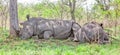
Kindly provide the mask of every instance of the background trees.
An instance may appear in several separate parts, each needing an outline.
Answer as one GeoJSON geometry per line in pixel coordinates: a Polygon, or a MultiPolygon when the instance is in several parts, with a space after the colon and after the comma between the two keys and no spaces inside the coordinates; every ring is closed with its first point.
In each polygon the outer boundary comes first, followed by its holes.
{"type": "MultiPolygon", "coordinates": [[[[118,27],[119,25],[119,21],[120,13],[119,9],[120,11],[120,1],[118,0],[96,0],[92,3],[94,4],[88,4],[87,6],[87,2],[85,2],[89,0],[59,0],[55,2],[50,2],[50,0],[44,0],[40,2],[42,3],[32,4],[26,4],[18,3],[18,11],[18,17],[17,14],[12,14],[17,12],[17,10],[15,10],[15,11],[11,9],[13,7],[10,7],[11,11],[12,11],[14,12],[12,13],[10,12],[9,14],[11,14],[10,17],[8,15],[8,9],[10,5],[9,3],[11,0],[10,1],[6,0],[0,0],[1,1],[0,4],[0,11],[1,15],[0,16],[2,20],[8,20],[6,21],[0,21],[1,23],[0,27],[1,26],[9,26],[8,23],[10,23],[14,21],[10,19],[12,19],[17,20],[11,25],[10,26],[14,26],[13,28],[17,30],[19,29],[18,25],[18,21],[17,21],[19,17],[19,21],[22,22],[22,21],[27,19],[24,17],[28,14],[32,15],[30,16],[38,17],[40,16],[45,18],[54,19],[70,19],[68,20],[72,19],[77,21],[81,25],[87,22],[92,21],[96,21],[101,22],[105,24],[104,26],[108,29],[109,29],[110,32],[118,33],[120,32],[112,30],[113,29],[118,30],[118,28],[113,28],[115,27],[118,27]],[[9,19],[12,21],[8,22],[9,20],[6,19],[11,18],[9,19]],[[11,16],[13,15],[15,15],[14,17],[11,16]],[[7,25],[4,25],[5,24],[7,25]],[[113,31],[110,31],[111,30],[113,31]]],[[[17,3],[14,3],[14,8],[15,6],[14,10],[15,9],[17,8],[15,4],[17,4],[17,3]]],[[[18,1],[13,1],[16,2],[18,1]]]]}
{"type": "MultiPolygon", "coordinates": [[[[38,55],[76,55],[114,55],[118,55],[120,52],[120,21],[120,0],[95,0],[95,2],[92,1],[92,5],[86,2],[91,0],[59,0],[55,2],[50,2],[50,0],[40,0],[41,2],[36,4],[32,4],[20,3],[17,4],[16,2],[22,0],[0,0],[0,55],[38,55]],[[26,15],[29,14],[30,14],[31,17],[43,17],[47,19],[67,19],[65,20],[75,19],[81,26],[87,22],[96,21],[104,24],[104,28],[106,32],[109,32],[110,36],[118,40],[112,40],[112,44],[103,45],[91,44],[80,44],[66,40],[65,41],[57,40],[49,39],[51,40],[36,40],[30,39],[26,40],[22,40],[18,38],[12,37],[14,38],[9,38],[8,39],[9,35],[14,36],[16,36],[16,31],[19,30],[18,24],[18,20],[19,18],[19,22],[25,21],[26,19],[26,15]],[[18,12],[17,12],[17,5],[18,7],[18,12]],[[17,13],[18,13],[18,15],[17,17],[17,13]],[[10,31],[12,32],[9,32],[10,31]]],[[[34,0],[34,1],[38,1],[38,0],[34,0]]],[[[27,1],[32,1],[30,0],[29,0],[27,1]]]]}

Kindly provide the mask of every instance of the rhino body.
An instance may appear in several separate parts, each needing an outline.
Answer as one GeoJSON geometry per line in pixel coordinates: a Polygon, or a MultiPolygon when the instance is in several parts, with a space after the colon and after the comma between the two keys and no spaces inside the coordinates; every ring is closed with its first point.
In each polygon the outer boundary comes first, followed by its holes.
{"type": "Polygon", "coordinates": [[[31,36],[36,36],[37,34],[38,38],[42,39],[40,38],[50,39],[48,38],[52,37],[56,39],[66,39],[70,37],[73,37],[75,39],[77,38],[73,35],[75,35],[75,31],[76,33],[81,27],[79,24],[72,20],[59,20],[51,19],[37,18],[28,18],[30,17],[26,18],[29,20],[23,22],[23,23],[20,24],[23,25],[23,28],[21,28],[19,36],[21,37],[19,38],[26,39],[33,37],[31,36]]]}
{"type": "Polygon", "coordinates": [[[96,22],[90,22],[88,23],[87,23],[84,25],[76,32],[77,40],[78,41],[81,43],[88,42],[88,43],[95,42],[99,43],[100,44],[105,44],[109,42],[109,35],[104,31],[103,26],[103,25],[96,22]]]}

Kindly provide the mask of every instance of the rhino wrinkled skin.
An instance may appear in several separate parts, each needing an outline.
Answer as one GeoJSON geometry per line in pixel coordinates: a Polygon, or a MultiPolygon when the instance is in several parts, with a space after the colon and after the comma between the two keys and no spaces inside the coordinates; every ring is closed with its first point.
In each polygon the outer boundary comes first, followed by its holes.
{"type": "Polygon", "coordinates": [[[32,18],[27,17],[27,21],[25,21],[22,23],[20,24],[24,27],[22,28],[21,28],[19,36],[21,37],[19,38],[26,39],[33,37],[31,36],[36,36],[37,34],[38,38],[42,39],[40,38],[49,39],[51,37],[55,38],[56,39],[66,39],[70,37],[73,37],[75,39],[77,38],[73,35],[75,35],[75,31],[76,32],[81,28],[79,24],[72,20],[59,20],[51,19],[37,18],[34,17],[32,18]]]}
{"type": "Polygon", "coordinates": [[[77,41],[79,41],[81,43],[87,42],[91,43],[92,42],[96,42],[100,44],[105,44],[109,42],[109,35],[105,32],[103,28],[103,24],[100,24],[96,22],[91,22],[84,24],[76,33],[77,41]]]}
{"type": "Polygon", "coordinates": [[[80,43],[89,42],[87,43],[96,42],[100,44],[105,44],[109,42],[109,35],[104,31],[103,24],[100,24],[96,22],[89,22],[85,24],[81,27],[79,24],[72,20],[61,20],[49,19],[45,19],[40,17],[38,18],[34,18],[36,17],[29,18],[29,16],[27,16],[27,21],[25,21],[22,23],[20,24],[24,27],[20,29],[20,33],[19,34],[20,38],[24,39],[28,39],[34,36],[38,36],[39,39],[44,39],[42,38],[47,39],[49,39],[51,37],[57,39],[66,39],[70,37],[72,37],[72,40],[75,41],[79,41],[80,43]]]}

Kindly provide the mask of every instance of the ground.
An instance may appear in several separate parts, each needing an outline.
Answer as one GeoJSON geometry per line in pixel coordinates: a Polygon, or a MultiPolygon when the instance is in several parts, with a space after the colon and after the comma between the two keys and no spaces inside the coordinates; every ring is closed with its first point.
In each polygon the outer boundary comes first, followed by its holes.
{"type": "Polygon", "coordinates": [[[119,42],[114,40],[112,43],[104,45],[94,44],[87,44],[89,43],[80,44],[77,42],[73,42],[69,40],[58,40],[52,39],[48,40],[44,40],[38,39],[40,40],[34,39],[22,40],[17,37],[15,38],[4,37],[6,38],[2,38],[0,41],[0,55],[120,55],[119,53],[120,51],[120,44],[119,42]]]}

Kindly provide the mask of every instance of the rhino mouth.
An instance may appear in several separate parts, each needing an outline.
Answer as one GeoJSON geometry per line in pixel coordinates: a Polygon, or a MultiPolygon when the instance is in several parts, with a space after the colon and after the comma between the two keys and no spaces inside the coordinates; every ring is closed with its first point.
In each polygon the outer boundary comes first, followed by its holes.
{"type": "Polygon", "coordinates": [[[20,38],[24,40],[30,38],[30,34],[28,32],[24,31],[22,30],[24,29],[20,30],[19,35],[20,38]]]}
{"type": "Polygon", "coordinates": [[[25,34],[20,35],[20,38],[24,40],[27,39],[31,38],[30,37],[30,36],[31,35],[27,34],[23,33],[25,34]]]}
{"type": "Polygon", "coordinates": [[[26,39],[24,36],[20,36],[21,39],[24,40],[26,39]]]}
{"type": "Polygon", "coordinates": [[[97,43],[100,44],[106,44],[110,43],[109,39],[107,38],[102,39],[104,40],[98,39],[97,38],[97,43]]]}

